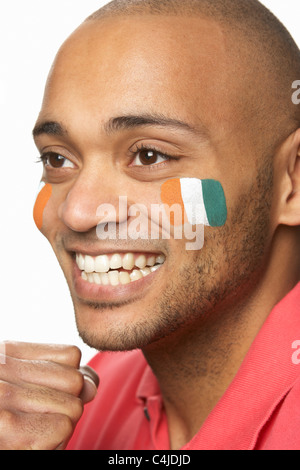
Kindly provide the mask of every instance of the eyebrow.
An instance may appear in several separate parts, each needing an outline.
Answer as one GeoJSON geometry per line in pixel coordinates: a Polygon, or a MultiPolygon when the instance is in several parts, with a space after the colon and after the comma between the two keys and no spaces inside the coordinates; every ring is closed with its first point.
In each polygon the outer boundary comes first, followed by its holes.
{"type": "MultiPolygon", "coordinates": [[[[195,134],[199,134],[203,137],[208,138],[208,133],[206,129],[203,125],[199,128],[195,128],[188,123],[180,120],[169,118],[159,114],[146,114],[142,115],[130,115],[111,118],[104,126],[104,130],[108,135],[119,131],[132,129],[139,127],[165,127],[184,130],[195,134]]],[[[37,123],[32,132],[34,138],[43,134],[62,137],[67,135],[67,130],[59,122],[53,121],[46,121],[37,123]]]]}
{"type": "Polygon", "coordinates": [[[154,127],[167,127],[176,129],[180,129],[195,133],[200,133],[195,128],[186,122],[181,121],[176,119],[169,118],[162,115],[156,114],[145,114],[143,115],[132,115],[116,117],[109,120],[107,124],[104,126],[105,130],[108,134],[119,131],[139,127],[145,127],[149,126],[154,127]]]}
{"type": "Polygon", "coordinates": [[[33,136],[33,137],[37,137],[43,134],[57,136],[63,136],[67,134],[67,132],[61,124],[57,122],[53,121],[44,121],[46,122],[37,123],[32,132],[33,136]]]}

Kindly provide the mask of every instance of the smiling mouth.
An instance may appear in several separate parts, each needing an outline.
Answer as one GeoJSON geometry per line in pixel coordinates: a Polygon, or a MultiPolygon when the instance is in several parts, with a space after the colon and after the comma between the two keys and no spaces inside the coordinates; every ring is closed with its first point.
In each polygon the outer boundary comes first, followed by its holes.
{"type": "Polygon", "coordinates": [[[157,255],[152,254],[116,253],[108,255],[92,256],[79,253],[76,253],[76,263],[81,273],[81,278],[88,283],[93,284],[107,286],[113,286],[126,285],[139,280],[147,276],[161,268],[165,261],[165,256],[161,254],[157,255]]]}

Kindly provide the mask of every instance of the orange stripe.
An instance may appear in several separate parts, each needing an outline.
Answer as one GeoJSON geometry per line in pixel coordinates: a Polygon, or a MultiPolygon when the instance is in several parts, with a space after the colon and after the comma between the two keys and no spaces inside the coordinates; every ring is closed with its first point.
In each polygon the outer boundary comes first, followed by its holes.
{"type": "Polygon", "coordinates": [[[51,196],[52,192],[52,187],[50,184],[46,184],[42,189],[38,195],[35,204],[33,214],[34,220],[36,225],[39,230],[41,230],[43,223],[43,214],[46,206],[51,196]]]}
{"type": "MultiPolygon", "coordinates": [[[[185,216],[185,211],[184,204],[181,193],[181,188],[180,179],[172,179],[167,181],[162,185],[161,190],[161,199],[163,203],[170,207],[175,204],[181,206],[181,224],[184,224],[185,216]]],[[[174,214],[172,211],[170,214],[170,221],[171,225],[175,226],[174,214]]]]}

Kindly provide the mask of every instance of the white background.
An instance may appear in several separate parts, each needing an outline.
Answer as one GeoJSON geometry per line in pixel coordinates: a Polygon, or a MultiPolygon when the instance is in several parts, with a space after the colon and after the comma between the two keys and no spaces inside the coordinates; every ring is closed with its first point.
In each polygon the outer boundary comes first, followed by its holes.
{"type": "MultiPolygon", "coordinates": [[[[38,156],[31,137],[31,132],[40,108],[46,77],[58,48],[70,33],[88,16],[107,2],[96,0],[52,0],[48,2],[37,0],[2,0],[0,10],[0,57],[1,61],[0,86],[0,153],[1,239],[0,258],[1,270],[0,327],[0,340],[10,339],[24,341],[76,344],[82,349],[84,363],[95,353],[83,344],[78,335],[75,324],[72,305],[65,280],[49,245],[36,229],[32,219],[32,210],[41,174],[41,166],[35,163],[38,156]]],[[[300,46],[300,30],[299,26],[300,8],[300,0],[265,0],[261,1],[283,22],[300,46]]]]}

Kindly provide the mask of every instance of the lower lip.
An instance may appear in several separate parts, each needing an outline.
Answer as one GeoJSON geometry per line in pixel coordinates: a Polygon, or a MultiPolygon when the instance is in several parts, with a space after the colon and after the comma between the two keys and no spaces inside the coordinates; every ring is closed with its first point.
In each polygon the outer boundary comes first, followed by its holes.
{"type": "Polygon", "coordinates": [[[99,285],[90,283],[82,279],[80,271],[75,261],[73,263],[73,277],[75,290],[79,298],[88,301],[111,301],[116,300],[120,301],[135,296],[141,295],[144,290],[150,288],[161,268],[143,278],[125,285],[120,284],[117,286],[106,285],[108,286],[99,285]]]}

